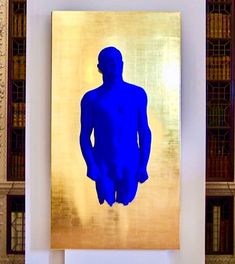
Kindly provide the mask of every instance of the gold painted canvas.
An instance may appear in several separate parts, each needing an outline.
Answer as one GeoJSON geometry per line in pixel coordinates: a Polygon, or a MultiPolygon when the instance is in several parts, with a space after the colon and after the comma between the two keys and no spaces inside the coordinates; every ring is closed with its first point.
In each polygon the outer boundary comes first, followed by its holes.
{"type": "Polygon", "coordinates": [[[80,249],[84,248],[97,249],[179,249],[180,168],[180,29],[180,13],[144,12],[93,12],[79,11],[73,12],[57,11],[52,13],[52,84],[51,169],[52,191],[51,202],[51,248],[56,249],[80,249]],[[85,92],[99,86],[102,82],[102,77],[97,68],[97,57],[100,51],[106,46],[114,46],[122,52],[124,64],[124,79],[128,82],[135,84],[144,88],[148,96],[148,116],[149,124],[152,134],[152,141],[150,159],[148,164],[149,180],[139,186],[135,200],[127,206],[115,204],[111,207],[106,203],[102,205],[98,203],[95,190],[95,184],[86,175],[86,165],[82,156],[79,143],[80,125],[80,101],[85,92]]]}

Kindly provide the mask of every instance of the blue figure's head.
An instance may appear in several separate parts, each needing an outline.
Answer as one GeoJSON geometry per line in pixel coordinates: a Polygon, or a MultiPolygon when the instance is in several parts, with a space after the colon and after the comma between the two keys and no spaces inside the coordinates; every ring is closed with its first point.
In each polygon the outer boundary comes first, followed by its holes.
{"type": "Polygon", "coordinates": [[[98,59],[98,64],[97,66],[100,72],[102,73],[104,82],[105,81],[115,81],[121,79],[122,79],[123,66],[122,55],[120,51],[114,47],[107,47],[102,50],[99,54],[98,59]]]}

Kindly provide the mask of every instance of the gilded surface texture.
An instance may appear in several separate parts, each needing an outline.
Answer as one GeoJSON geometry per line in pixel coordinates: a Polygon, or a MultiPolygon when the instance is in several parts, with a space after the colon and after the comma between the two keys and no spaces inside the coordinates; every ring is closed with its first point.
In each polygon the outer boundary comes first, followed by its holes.
{"type": "Polygon", "coordinates": [[[2,0],[0,3],[0,181],[6,180],[6,160],[7,142],[6,137],[7,139],[7,82],[8,66],[7,68],[8,62],[8,33],[8,1],[2,0]]]}
{"type": "Polygon", "coordinates": [[[179,249],[179,177],[180,149],[180,13],[142,12],[54,12],[52,20],[52,152],[52,248],[110,248],[125,249],[129,248],[138,249],[179,249]],[[97,201],[94,182],[86,177],[86,166],[79,147],[80,119],[80,101],[85,92],[100,85],[102,81],[97,69],[97,56],[101,49],[108,46],[115,46],[122,52],[124,63],[124,80],[144,88],[148,96],[148,115],[150,128],[152,132],[152,142],[150,158],[148,166],[149,180],[143,184],[139,186],[137,196],[133,202],[127,206],[116,204],[110,208],[107,204],[100,205],[97,201]]]}

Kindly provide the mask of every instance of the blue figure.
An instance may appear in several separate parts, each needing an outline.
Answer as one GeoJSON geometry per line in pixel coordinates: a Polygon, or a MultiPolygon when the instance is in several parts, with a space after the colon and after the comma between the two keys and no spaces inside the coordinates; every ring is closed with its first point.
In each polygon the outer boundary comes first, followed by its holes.
{"type": "Polygon", "coordinates": [[[99,203],[103,204],[105,200],[111,207],[116,202],[127,206],[134,198],[137,192],[138,182],[143,183],[148,179],[147,168],[151,144],[151,132],[148,125],[147,113],[147,97],[145,91],[139,87],[125,82],[122,77],[123,68],[123,64],[121,52],[117,49],[113,47],[107,47],[100,51],[98,58],[98,70],[103,76],[103,84],[99,87],[86,93],[81,100],[81,127],[80,142],[82,153],[87,165],[87,176],[95,181],[99,203]],[[94,146],[92,146],[90,137],[94,128],[94,146]]]}

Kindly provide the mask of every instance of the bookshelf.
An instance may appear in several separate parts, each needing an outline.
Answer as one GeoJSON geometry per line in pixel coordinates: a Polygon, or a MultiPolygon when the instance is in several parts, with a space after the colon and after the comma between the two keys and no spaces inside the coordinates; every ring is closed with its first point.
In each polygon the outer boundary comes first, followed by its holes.
{"type": "Polygon", "coordinates": [[[207,56],[206,58],[207,100],[207,172],[206,177],[207,181],[220,182],[234,181],[234,146],[234,119],[233,117],[234,111],[233,92],[234,94],[233,79],[233,75],[232,71],[234,62],[233,57],[233,39],[232,35],[233,13],[233,1],[227,0],[207,0],[207,56]]]}
{"type": "Polygon", "coordinates": [[[8,149],[7,172],[7,180],[12,181],[24,181],[25,177],[25,86],[26,64],[26,0],[10,0],[9,3],[9,62],[8,83],[8,149]]]}
{"type": "Polygon", "coordinates": [[[206,128],[206,179],[207,183],[206,210],[205,243],[207,259],[206,257],[206,263],[214,263],[218,259],[222,264],[224,259],[214,258],[209,258],[213,255],[233,255],[234,245],[234,195],[233,190],[229,187],[234,185],[234,86],[234,37],[235,31],[234,22],[234,8],[235,0],[206,0],[206,7],[207,14],[206,24],[207,36],[206,41],[207,45],[206,50],[206,119],[207,123],[206,128]]]}

